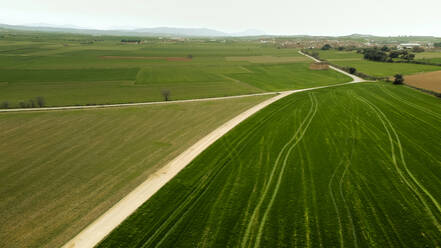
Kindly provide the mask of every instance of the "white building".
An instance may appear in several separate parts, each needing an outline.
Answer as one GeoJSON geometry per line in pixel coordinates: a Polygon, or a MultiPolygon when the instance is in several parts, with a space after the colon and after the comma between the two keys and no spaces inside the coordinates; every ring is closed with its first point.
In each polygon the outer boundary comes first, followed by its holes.
{"type": "Polygon", "coordinates": [[[415,47],[420,47],[421,45],[417,43],[404,43],[397,46],[397,48],[401,50],[402,49],[411,49],[415,47]]]}

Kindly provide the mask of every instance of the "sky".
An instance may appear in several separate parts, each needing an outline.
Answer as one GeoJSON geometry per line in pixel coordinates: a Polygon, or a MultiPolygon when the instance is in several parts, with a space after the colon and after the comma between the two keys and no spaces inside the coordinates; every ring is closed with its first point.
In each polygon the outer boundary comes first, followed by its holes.
{"type": "Polygon", "coordinates": [[[369,34],[385,36],[406,35],[428,35],[441,37],[441,0],[336,0],[332,1],[324,0],[273,0],[269,1],[255,0],[11,0],[0,0],[0,23],[18,25],[40,24],[65,25],[98,29],[167,27],[208,28],[226,32],[238,32],[250,29],[255,29],[263,31],[268,34],[281,35],[330,35],[369,34]]]}

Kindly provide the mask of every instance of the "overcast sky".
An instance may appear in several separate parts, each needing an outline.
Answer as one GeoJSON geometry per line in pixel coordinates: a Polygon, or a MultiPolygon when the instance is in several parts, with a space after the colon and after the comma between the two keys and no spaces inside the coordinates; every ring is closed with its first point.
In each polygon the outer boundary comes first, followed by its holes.
{"type": "Polygon", "coordinates": [[[270,34],[280,34],[343,35],[355,33],[370,34],[387,36],[392,35],[428,35],[441,36],[441,0],[336,0],[332,1],[324,0],[273,0],[269,1],[253,0],[9,0],[0,0],[0,23],[13,24],[29,24],[44,23],[60,25],[73,25],[82,27],[103,29],[116,28],[132,28],[165,26],[176,27],[200,27],[216,29],[221,31],[232,32],[242,31],[248,29],[258,29],[270,34]]]}

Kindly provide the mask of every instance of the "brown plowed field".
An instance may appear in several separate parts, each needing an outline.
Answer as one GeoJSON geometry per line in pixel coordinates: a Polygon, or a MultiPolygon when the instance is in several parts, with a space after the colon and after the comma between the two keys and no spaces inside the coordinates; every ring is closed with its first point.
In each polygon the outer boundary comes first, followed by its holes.
{"type": "Polygon", "coordinates": [[[435,72],[431,72],[418,74],[407,76],[405,78],[405,83],[409,85],[424,89],[430,90],[436,92],[441,93],[441,71],[433,71],[435,72]]]}

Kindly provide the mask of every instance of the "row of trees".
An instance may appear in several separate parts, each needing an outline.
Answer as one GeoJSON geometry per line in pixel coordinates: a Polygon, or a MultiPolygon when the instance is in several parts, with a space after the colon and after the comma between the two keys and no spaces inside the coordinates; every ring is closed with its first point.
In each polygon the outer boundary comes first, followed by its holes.
{"type": "MultiPolygon", "coordinates": [[[[22,101],[18,103],[19,107],[22,108],[27,108],[44,107],[46,104],[46,102],[44,98],[40,96],[35,98],[27,101],[22,101]]],[[[11,107],[11,104],[7,101],[5,101],[0,104],[0,108],[5,109],[7,109],[11,107]]]]}
{"type": "Polygon", "coordinates": [[[436,47],[441,48],[441,42],[437,42],[439,43],[434,43],[434,47],[436,47]]]}
{"type": "Polygon", "coordinates": [[[398,58],[409,61],[414,59],[416,54],[410,53],[406,50],[392,50],[392,51],[388,48],[382,47],[384,48],[378,49],[380,48],[366,48],[359,51],[360,53],[364,54],[364,59],[375,61],[384,62],[393,62],[393,59],[398,58]]]}

